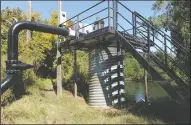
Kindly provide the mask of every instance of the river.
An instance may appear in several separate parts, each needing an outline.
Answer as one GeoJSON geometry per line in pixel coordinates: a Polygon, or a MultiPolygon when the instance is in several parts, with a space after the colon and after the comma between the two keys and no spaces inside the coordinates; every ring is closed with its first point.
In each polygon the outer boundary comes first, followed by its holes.
{"type": "MultiPolygon", "coordinates": [[[[145,95],[144,80],[143,82],[131,81],[127,81],[126,79],[125,84],[125,92],[126,98],[127,98],[129,102],[133,103],[138,102],[145,99],[145,95]]],[[[148,99],[151,100],[159,98],[166,97],[167,95],[167,94],[164,89],[160,87],[161,86],[154,82],[148,82],[148,99]]]]}

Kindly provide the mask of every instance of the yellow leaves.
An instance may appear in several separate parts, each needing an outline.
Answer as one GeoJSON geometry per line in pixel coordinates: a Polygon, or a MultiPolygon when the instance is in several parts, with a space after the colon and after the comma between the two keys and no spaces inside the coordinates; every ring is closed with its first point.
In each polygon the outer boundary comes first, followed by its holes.
{"type": "Polygon", "coordinates": [[[73,25],[73,22],[70,20],[66,22],[66,26],[67,28],[71,28],[71,25],[73,25]]]}
{"type": "Polygon", "coordinates": [[[43,60],[45,56],[46,56],[44,52],[47,50],[51,50],[52,48],[52,43],[50,38],[53,37],[49,34],[41,33],[42,32],[37,32],[33,31],[33,36],[32,38],[28,43],[27,45],[26,40],[22,40],[22,38],[19,44],[19,51],[21,55],[29,56],[27,57],[29,58],[33,58],[41,60],[43,60]]]}
{"type": "Polygon", "coordinates": [[[58,14],[55,10],[53,13],[52,11],[51,17],[48,21],[48,24],[54,26],[58,26],[58,14]]]}
{"type": "Polygon", "coordinates": [[[41,18],[40,13],[36,12],[33,12],[31,16],[31,20],[36,22],[40,22],[41,18]]]}

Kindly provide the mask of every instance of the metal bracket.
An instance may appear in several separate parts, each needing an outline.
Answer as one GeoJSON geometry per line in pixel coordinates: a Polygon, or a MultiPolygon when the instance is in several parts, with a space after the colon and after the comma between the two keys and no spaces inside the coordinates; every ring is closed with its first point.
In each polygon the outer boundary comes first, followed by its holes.
{"type": "Polygon", "coordinates": [[[35,67],[33,65],[27,64],[20,61],[8,60],[4,62],[6,62],[6,68],[7,66],[6,71],[6,73],[9,74],[15,74],[23,70],[29,69],[35,67]]]}

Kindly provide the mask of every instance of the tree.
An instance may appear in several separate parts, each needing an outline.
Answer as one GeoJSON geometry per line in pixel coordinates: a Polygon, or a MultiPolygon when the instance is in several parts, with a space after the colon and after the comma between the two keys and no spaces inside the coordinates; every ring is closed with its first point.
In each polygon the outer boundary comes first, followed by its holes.
{"type": "Polygon", "coordinates": [[[156,17],[151,17],[151,18],[155,25],[159,27],[159,28],[163,28],[171,32],[171,36],[177,41],[179,41],[179,44],[183,45],[185,48],[190,49],[190,1],[188,0],[181,1],[177,0],[166,1],[162,0],[158,0],[153,4],[153,8],[152,9],[159,13],[160,12],[162,11],[163,12],[156,17]]]}
{"type": "MultiPolygon", "coordinates": [[[[190,0],[181,0],[183,1],[175,0],[166,1],[164,0],[157,0],[153,5],[152,9],[155,10],[158,15],[153,17],[148,18],[153,22],[153,24],[159,28],[164,29],[167,31],[170,31],[171,37],[181,45],[188,50],[190,50],[190,0]]],[[[177,63],[180,65],[184,66],[186,72],[189,74],[190,70],[190,56],[185,56],[185,54],[178,48],[174,49],[177,53],[175,58],[177,63]]],[[[190,55],[190,52],[187,54],[190,55]]]]}

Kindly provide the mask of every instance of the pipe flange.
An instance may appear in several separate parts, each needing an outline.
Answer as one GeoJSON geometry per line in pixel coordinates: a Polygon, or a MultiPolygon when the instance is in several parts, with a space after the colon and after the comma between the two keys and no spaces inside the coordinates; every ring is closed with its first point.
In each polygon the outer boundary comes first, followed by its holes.
{"type": "Polygon", "coordinates": [[[4,62],[6,62],[6,64],[16,64],[21,62],[17,60],[8,60],[4,62]]]}
{"type": "Polygon", "coordinates": [[[15,74],[17,73],[12,70],[6,70],[6,73],[9,74],[15,74]]]}

